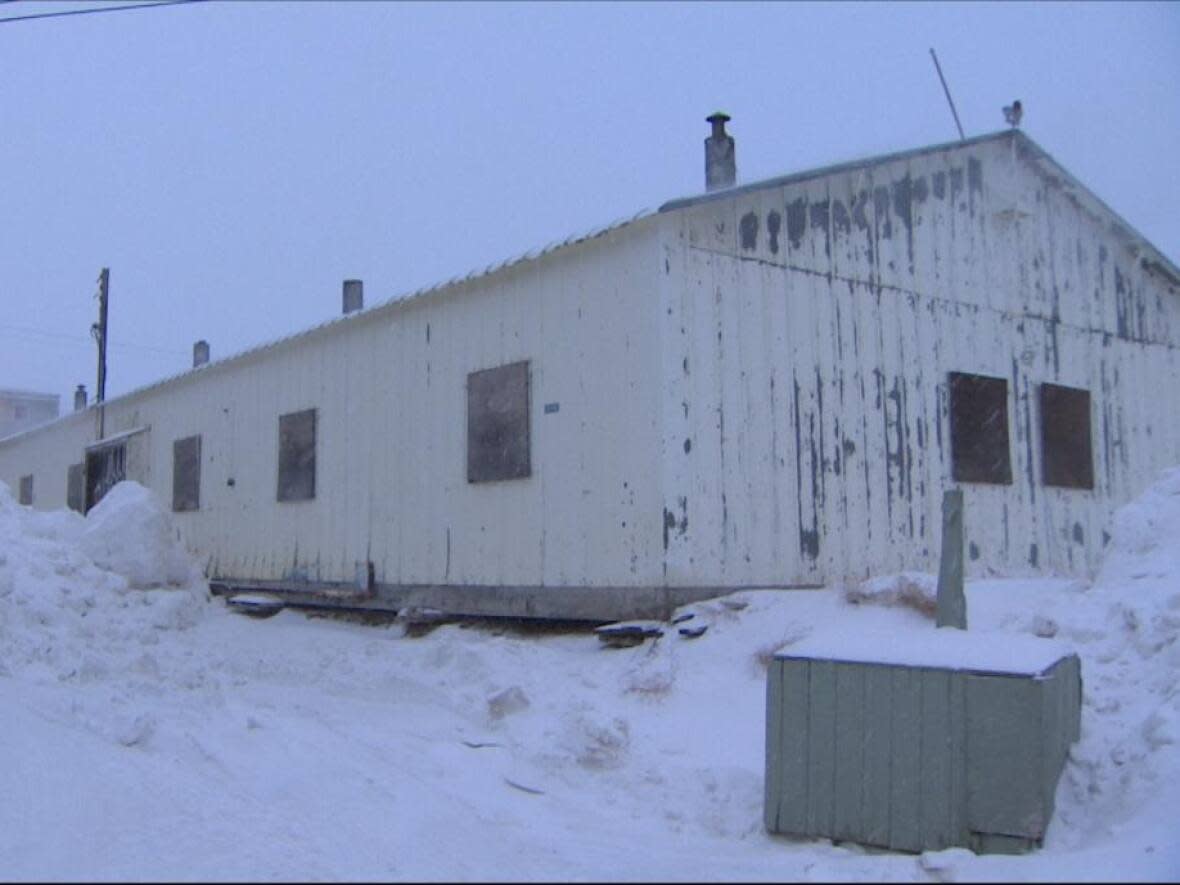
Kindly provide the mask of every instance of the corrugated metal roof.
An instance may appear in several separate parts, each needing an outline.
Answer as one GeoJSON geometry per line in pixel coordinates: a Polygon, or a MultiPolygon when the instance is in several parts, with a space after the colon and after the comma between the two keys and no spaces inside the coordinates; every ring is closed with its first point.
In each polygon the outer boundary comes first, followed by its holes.
{"type": "Polygon", "coordinates": [[[663,213],[765,189],[776,188],[821,177],[888,163],[928,154],[959,149],[981,143],[1011,137],[1012,130],[952,142],[901,151],[885,155],[877,155],[784,175],[697,195],[675,199],[662,204],[658,211],[663,213]]]}
{"type": "Polygon", "coordinates": [[[439,294],[456,286],[498,273],[520,264],[538,259],[555,251],[612,233],[643,219],[658,214],[656,210],[645,209],[634,215],[546,245],[429,286],[389,298],[372,306],[346,314],[339,315],[309,328],[262,343],[191,369],[168,376],[106,401],[107,404],[134,397],[199,373],[245,359],[342,324],[371,319],[394,308],[439,294]]]}

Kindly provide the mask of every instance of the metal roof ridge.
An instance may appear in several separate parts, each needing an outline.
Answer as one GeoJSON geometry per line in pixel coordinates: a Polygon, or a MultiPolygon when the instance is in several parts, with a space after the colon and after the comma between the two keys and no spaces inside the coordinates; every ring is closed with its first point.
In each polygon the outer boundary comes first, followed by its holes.
{"type": "Polygon", "coordinates": [[[666,202],[659,207],[658,212],[663,213],[702,203],[717,201],[737,195],[834,174],[853,169],[882,164],[925,154],[949,150],[1010,137],[1019,130],[1007,129],[966,139],[891,152],[887,154],[872,155],[781,175],[723,189],[674,199],[666,202]]]}
{"type": "MultiPolygon", "coordinates": [[[[100,403],[93,403],[87,407],[104,406],[137,396],[204,371],[238,361],[337,325],[364,317],[370,318],[393,307],[421,299],[462,284],[471,282],[529,261],[534,261],[560,249],[602,236],[659,213],[656,209],[644,208],[633,214],[550,243],[544,247],[534,248],[480,268],[388,298],[373,305],[347,314],[335,316],[295,332],[256,344],[216,360],[160,378],[100,403]]],[[[43,429],[66,415],[54,420],[4,438],[6,442],[29,431],[43,429]]]]}

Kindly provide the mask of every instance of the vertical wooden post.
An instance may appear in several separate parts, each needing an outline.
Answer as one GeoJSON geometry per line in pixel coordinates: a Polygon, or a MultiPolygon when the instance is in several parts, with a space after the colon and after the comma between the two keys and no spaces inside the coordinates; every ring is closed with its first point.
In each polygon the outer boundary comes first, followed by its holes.
{"type": "Polygon", "coordinates": [[[949,626],[967,630],[963,550],[964,529],[963,518],[963,494],[961,489],[954,489],[944,492],[942,508],[943,515],[941,560],[937,591],[936,623],[938,627],[949,626]]]}
{"type": "Polygon", "coordinates": [[[92,333],[96,340],[98,348],[98,371],[96,396],[97,416],[99,424],[98,433],[98,438],[103,439],[105,430],[105,409],[104,405],[105,397],[108,305],[109,273],[109,268],[102,268],[99,277],[99,290],[97,294],[99,302],[99,320],[92,327],[92,333]]]}

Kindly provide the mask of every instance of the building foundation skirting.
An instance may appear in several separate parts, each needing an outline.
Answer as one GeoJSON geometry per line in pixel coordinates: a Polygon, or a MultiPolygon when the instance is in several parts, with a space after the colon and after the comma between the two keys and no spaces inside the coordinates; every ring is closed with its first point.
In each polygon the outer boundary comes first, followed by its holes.
{"type": "Polygon", "coordinates": [[[231,578],[213,578],[208,583],[214,595],[227,596],[238,593],[261,592],[274,594],[293,606],[396,612],[405,609],[430,609],[446,615],[476,617],[495,617],[604,623],[621,620],[638,619],[668,620],[676,607],[745,590],[798,590],[819,589],[814,585],[728,587],[714,586],[671,587],[661,586],[620,587],[572,586],[432,585],[376,584],[368,590],[349,583],[336,584],[283,581],[236,580],[231,578]]]}

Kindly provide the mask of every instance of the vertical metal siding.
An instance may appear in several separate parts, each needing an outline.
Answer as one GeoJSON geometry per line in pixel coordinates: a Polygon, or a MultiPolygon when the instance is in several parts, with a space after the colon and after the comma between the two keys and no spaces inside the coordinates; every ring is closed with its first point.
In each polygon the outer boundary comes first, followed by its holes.
{"type": "MultiPolygon", "coordinates": [[[[302,580],[337,583],[363,580],[369,559],[381,583],[534,586],[653,586],[661,584],[659,464],[658,219],[650,219],[403,305],[380,309],[107,404],[107,434],[142,424],[152,425],[144,475],[163,501],[170,500],[173,440],[199,432],[203,437],[201,510],[176,517],[190,547],[207,553],[209,573],[241,580],[302,580]],[[533,475],[527,479],[471,485],[465,479],[467,373],[517,360],[530,360],[533,475]],[[279,414],[309,408],[317,409],[316,498],[297,502],[276,502],[279,414]],[[557,412],[545,413],[546,402],[558,402],[557,412]]],[[[94,434],[93,422],[79,417],[0,448],[0,475],[36,473],[39,506],[64,506],[67,469],[94,434]]]]}
{"type": "Polygon", "coordinates": [[[1180,327],[1180,292],[1144,271],[1108,227],[1008,140],[890,161],[672,210],[665,240],[663,303],[665,573],[670,583],[787,584],[837,580],[904,568],[933,568],[937,560],[940,495],[951,482],[946,375],[953,370],[1006,378],[1012,485],[966,484],[969,571],[1088,573],[1098,565],[1112,511],[1151,482],[1158,470],[1180,459],[1180,423],[1151,400],[1162,377],[1176,383],[1180,327]],[[1092,492],[1043,486],[1036,386],[1044,381],[1090,390],[1096,487],[1092,492]]]}
{"type": "MultiPolygon", "coordinates": [[[[964,371],[1006,378],[1014,482],[1011,486],[966,485],[967,565],[970,573],[1058,571],[1084,575],[1100,562],[1111,513],[1180,457],[1180,411],[1160,407],[1154,391],[1180,382],[1180,290],[1141,267],[1104,216],[1095,216],[1015,140],[997,140],[922,154],[690,205],[392,309],[380,309],[107,405],[107,432],[151,424],[146,476],[161,494],[170,488],[172,440],[203,434],[202,509],[179,522],[191,546],[208,552],[211,573],[243,579],[357,581],[369,560],[383,583],[630,586],[771,585],[826,582],[895,569],[936,567],[941,491],[951,483],[946,373],[964,371]],[[464,480],[465,380],[469,371],[530,359],[534,472],[530,479],[470,486],[464,480]],[[1047,380],[1091,391],[1095,490],[1043,486],[1036,385],[1047,380]],[[317,498],[312,502],[276,503],[277,418],[281,412],[317,407],[317,498]]],[[[93,410],[0,445],[0,477],[35,474],[38,506],[64,506],[67,469],[93,434],[93,410]]]]}

